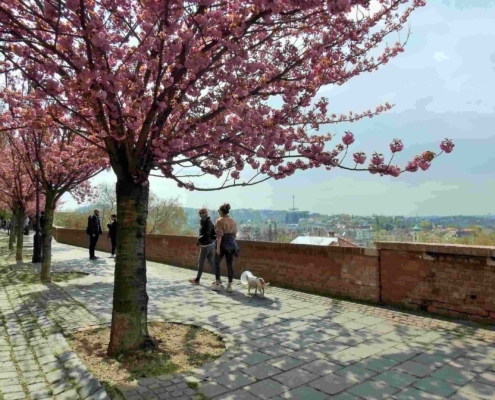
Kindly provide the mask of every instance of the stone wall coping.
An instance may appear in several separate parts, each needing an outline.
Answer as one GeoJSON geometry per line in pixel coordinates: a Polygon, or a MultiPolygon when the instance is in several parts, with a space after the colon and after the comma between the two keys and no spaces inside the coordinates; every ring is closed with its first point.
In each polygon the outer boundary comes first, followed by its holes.
{"type": "Polygon", "coordinates": [[[445,254],[470,256],[481,257],[495,257],[495,247],[491,246],[475,246],[451,244],[439,244],[417,243],[391,242],[375,242],[377,249],[382,250],[388,250],[405,251],[426,253],[445,254]]]}
{"type": "MultiPolygon", "coordinates": [[[[251,241],[238,240],[240,247],[246,246],[253,249],[265,250],[305,252],[311,249],[313,254],[349,254],[373,257],[379,257],[379,250],[387,250],[404,251],[424,253],[445,254],[469,256],[482,257],[490,258],[495,257],[495,246],[475,246],[451,244],[433,244],[423,243],[391,242],[375,242],[376,248],[322,246],[314,245],[283,243],[251,241]]],[[[148,237],[167,241],[180,240],[194,244],[197,238],[193,236],[147,234],[148,237]]],[[[85,230],[54,226],[55,229],[83,232],[85,230]]]]}

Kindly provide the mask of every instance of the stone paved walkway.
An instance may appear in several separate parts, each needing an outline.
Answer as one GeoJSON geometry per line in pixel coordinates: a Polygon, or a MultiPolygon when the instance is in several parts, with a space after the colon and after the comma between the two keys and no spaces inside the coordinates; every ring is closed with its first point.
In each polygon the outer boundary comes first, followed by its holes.
{"type": "MultiPolygon", "coordinates": [[[[120,387],[127,399],[200,399],[205,397],[225,400],[286,399],[495,399],[495,331],[369,306],[286,290],[273,288],[265,299],[246,295],[246,291],[237,281],[232,294],[214,292],[203,286],[192,286],[186,282],[195,273],[180,268],[148,262],[149,314],[151,320],[180,321],[205,327],[223,335],[228,348],[221,359],[187,374],[147,379],[120,387]],[[196,382],[201,395],[191,388],[191,382],[196,382]]],[[[0,287],[0,399],[108,399],[106,392],[71,350],[62,333],[110,323],[114,262],[104,253],[97,254],[101,259],[95,262],[87,260],[87,250],[54,243],[54,270],[74,270],[90,273],[87,277],[60,284],[0,287]]],[[[209,283],[214,278],[207,274],[202,281],[209,283]]]]}

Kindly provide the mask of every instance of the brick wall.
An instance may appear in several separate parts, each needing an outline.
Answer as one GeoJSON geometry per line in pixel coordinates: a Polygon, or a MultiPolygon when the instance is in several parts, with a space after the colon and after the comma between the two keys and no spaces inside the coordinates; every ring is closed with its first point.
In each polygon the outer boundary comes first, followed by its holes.
{"type": "Polygon", "coordinates": [[[380,253],[381,295],[382,302],[388,304],[401,305],[411,308],[418,309],[440,314],[480,321],[495,323],[495,247],[448,245],[439,245],[400,243],[377,243],[380,253]]]}
{"type": "MultiPolygon", "coordinates": [[[[243,271],[248,270],[275,285],[318,293],[401,306],[480,321],[495,323],[495,247],[414,244],[385,242],[377,244],[377,249],[334,247],[239,241],[241,256],[233,262],[237,279],[243,271]]],[[[196,270],[199,249],[195,245],[195,237],[160,235],[147,235],[147,260],[154,261],[196,270]]],[[[81,247],[88,247],[88,238],[84,231],[61,228],[56,228],[54,237],[58,242],[81,247]]],[[[104,233],[98,243],[97,250],[110,251],[110,244],[104,233]]],[[[222,276],[226,276],[226,269],[222,264],[222,276]]],[[[204,270],[211,272],[207,264],[204,270]]]]}
{"type": "MultiPolygon", "coordinates": [[[[234,260],[235,277],[239,278],[243,271],[247,270],[273,284],[290,288],[309,291],[322,294],[328,294],[375,302],[379,301],[378,262],[377,252],[372,249],[344,247],[329,247],[243,241],[239,241],[242,255],[234,260]]],[[[147,260],[154,261],[196,270],[199,248],[195,246],[196,238],[184,236],[158,235],[149,234],[147,238],[147,260]]],[[[81,247],[87,247],[89,242],[84,230],[57,228],[54,236],[58,242],[81,247]]],[[[109,252],[110,244],[105,232],[98,242],[96,249],[109,252]]],[[[228,275],[224,263],[222,263],[222,276],[228,275]]],[[[204,271],[212,272],[207,264],[204,271]]]]}

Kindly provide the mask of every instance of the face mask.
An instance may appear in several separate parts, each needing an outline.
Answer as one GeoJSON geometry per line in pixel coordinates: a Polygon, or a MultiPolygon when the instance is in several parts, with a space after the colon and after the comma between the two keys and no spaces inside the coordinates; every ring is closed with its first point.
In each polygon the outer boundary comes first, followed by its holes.
{"type": "Polygon", "coordinates": [[[201,220],[204,220],[208,217],[204,214],[201,214],[200,217],[201,220]]]}

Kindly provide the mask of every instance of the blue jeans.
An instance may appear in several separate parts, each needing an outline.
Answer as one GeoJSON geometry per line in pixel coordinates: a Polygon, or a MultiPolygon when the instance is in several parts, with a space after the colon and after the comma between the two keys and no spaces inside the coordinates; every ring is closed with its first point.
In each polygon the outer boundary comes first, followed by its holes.
{"type": "Polygon", "coordinates": [[[215,269],[214,260],[215,256],[216,242],[214,242],[207,246],[202,246],[200,252],[198,263],[198,273],[195,281],[199,283],[202,275],[205,262],[207,259],[214,273],[215,269]]]}

